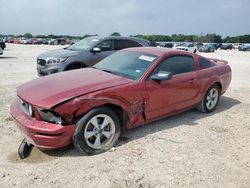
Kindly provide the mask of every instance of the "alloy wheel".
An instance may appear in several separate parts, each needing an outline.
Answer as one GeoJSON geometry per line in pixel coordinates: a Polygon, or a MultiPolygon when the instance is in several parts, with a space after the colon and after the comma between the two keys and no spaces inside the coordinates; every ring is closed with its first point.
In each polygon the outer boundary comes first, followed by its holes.
{"type": "Polygon", "coordinates": [[[105,114],[98,114],[90,119],[87,124],[84,131],[84,138],[88,146],[94,149],[103,149],[111,143],[115,134],[115,124],[112,118],[105,114]]]}
{"type": "Polygon", "coordinates": [[[212,88],[208,93],[206,99],[206,106],[209,110],[213,109],[216,105],[218,101],[219,95],[218,90],[216,88],[212,88]]]}

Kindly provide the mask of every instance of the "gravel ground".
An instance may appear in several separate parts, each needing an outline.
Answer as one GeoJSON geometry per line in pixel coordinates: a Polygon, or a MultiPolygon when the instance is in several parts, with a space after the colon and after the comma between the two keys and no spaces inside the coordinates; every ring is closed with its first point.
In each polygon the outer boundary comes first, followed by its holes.
{"type": "Polygon", "coordinates": [[[202,55],[227,60],[232,67],[233,79],[229,90],[222,96],[217,110],[211,114],[202,114],[193,110],[123,133],[119,142],[114,150],[94,156],[86,156],[81,154],[71,146],[64,149],[46,152],[34,148],[29,158],[22,161],[17,157],[17,150],[23,137],[8,113],[10,105],[16,95],[15,87],[27,81],[36,78],[36,56],[46,50],[57,48],[59,46],[46,46],[14,45],[8,44],[3,56],[0,56],[0,146],[0,187],[99,187],[104,188],[109,187],[113,188],[136,187],[213,187],[250,187],[250,77],[250,52],[226,51],[219,50],[214,53],[207,53],[202,55]]]}

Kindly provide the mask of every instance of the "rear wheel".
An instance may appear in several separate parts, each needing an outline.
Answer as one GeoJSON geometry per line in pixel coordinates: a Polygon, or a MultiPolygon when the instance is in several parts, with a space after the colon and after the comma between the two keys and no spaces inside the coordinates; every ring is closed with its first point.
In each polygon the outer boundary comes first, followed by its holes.
{"type": "Polygon", "coordinates": [[[216,108],[217,105],[219,101],[220,93],[220,89],[218,85],[216,84],[215,84],[211,86],[208,90],[200,103],[198,104],[197,109],[202,112],[204,113],[208,113],[213,112],[216,108]]]}
{"type": "Polygon", "coordinates": [[[91,154],[95,154],[103,152],[108,150],[114,146],[118,140],[120,135],[121,130],[120,125],[120,120],[114,112],[108,108],[104,107],[100,107],[92,110],[82,117],[77,124],[77,127],[73,137],[73,142],[75,147],[80,151],[84,153],[91,154]]]}

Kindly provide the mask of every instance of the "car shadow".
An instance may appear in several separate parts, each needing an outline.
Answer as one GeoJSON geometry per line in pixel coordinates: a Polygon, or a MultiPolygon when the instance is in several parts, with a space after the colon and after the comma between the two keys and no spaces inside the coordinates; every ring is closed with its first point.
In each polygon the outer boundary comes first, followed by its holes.
{"type": "Polygon", "coordinates": [[[0,59],[14,59],[18,57],[5,56],[0,56],[0,59]]]}
{"type": "MultiPolygon", "coordinates": [[[[208,114],[204,113],[201,113],[194,109],[166,118],[147,124],[143,126],[139,127],[123,132],[122,133],[118,142],[115,147],[117,148],[124,144],[128,143],[128,142],[142,138],[148,135],[152,134],[176,127],[184,125],[194,126],[198,124],[197,120],[201,119],[206,118],[215,114],[228,110],[236,105],[242,103],[238,100],[229,97],[221,96],[219,104],[214,112],[208,114]]],[[[87,154],[83,154],[78,151],[74,148],[72,144],[71,145],[61,149],[52,150],[48,151],[43,151],[43,154],[44,153],[51,156],[69,157],[76,156],[84,156],[87,154]]]]}

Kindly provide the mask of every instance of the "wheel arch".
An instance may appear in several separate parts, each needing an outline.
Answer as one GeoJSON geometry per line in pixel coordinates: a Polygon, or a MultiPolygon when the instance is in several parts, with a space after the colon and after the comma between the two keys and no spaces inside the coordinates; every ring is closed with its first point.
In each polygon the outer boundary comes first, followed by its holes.
{"type": "Polygon", "coordinates": [[[110,103],[107,103],[99,107],[106,107],[112,110],[118,117],[120,121],[121,128],[123,131],[126,127],[126,125],[129,119],[128,113],[120,106],[119,105],[110,103]]]}
{"type": "Polygon", "coordinates": [[[220,95],[222,94],[223,88],[222,83],[218,77],[213,77],[209,82],[204,85],[200,91],[201,91],[198,98],[198,101],[202,100],[202,99],[211,86],[215,84],[219,86],[220,90],[220,95]]]}
{"type": "Polygon", "coordinates": [[[118,99],[104,98],[83,98],[72,102],[74,103],[78,106],[77,109],[74,114],[73,121],[75,123],[83,116],[90,111],[96,108],[105,107],[110,109],[114,111],[114,112],[118,117],[121,123],[121,129],[127,129],[127,124],[133,117],[132,113],[130,111],[129,104],[128,104],[123,101],[117,100],[118,99]]]}
{"type": "MultiPolygon", "coordinates": [[[[220,95],[222,91],[222,84],[218,81],[213,84],[212,85],[216,84],[217,85],[219,86],[220,90],[220,95]]],[[[211,87],[211,86],[210,85],[210,87],[211,87]]]]}
{"type": "Polygon", "coordinates": [[[76,62],[72,62],[66,65],[64,69],[64,71],[68,70],[72,70],[69,68],[75,66],[80,66],[80,68],[84,68],[87,67],[86,63],[78,61],[74,61],[76,62]]]}

